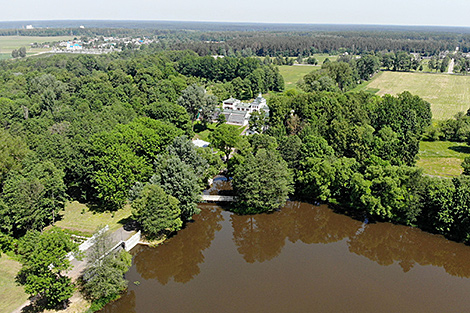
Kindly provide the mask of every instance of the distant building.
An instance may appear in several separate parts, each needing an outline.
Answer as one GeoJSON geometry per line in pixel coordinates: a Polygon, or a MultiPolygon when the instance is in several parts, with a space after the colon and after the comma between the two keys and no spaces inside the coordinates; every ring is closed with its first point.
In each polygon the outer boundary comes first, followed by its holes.
{"type": "Polygon", "coordinates": [[[267,106],[266,99],[262,97],[261,92],[254,101],[250,103],[244,103],[237,99],[233,98],[228,99],[223,101],[222,106],[223,111],[218,114],[224,114],[226,118],[227,123],[230,124],[242,125],[244,126],[248,124],[250,117],[252,112],[264,112],[265,114],[269,114],[269,107],[267,106]]]}
{"type": "Polygon", "coordinates": [[[82,46],[80,44],[76,43],[67,42],[67,46],[66,49],[69,50],[75,51],[78,50],[82,50],[82,46]]]}
{"type": "Polygon", "coordinates": [[[26,29],[33,29],[35,28],[31,25],[26,25],[26,29]]]}

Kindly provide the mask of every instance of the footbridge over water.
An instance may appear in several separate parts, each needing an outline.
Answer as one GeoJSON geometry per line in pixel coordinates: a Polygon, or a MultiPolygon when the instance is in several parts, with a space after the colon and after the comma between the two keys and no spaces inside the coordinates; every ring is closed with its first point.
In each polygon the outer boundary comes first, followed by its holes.
{"type": "Polygon", "coordinates": [[[235,196],[231,196],[215,195],[202,195],[201,197],[202,201],[211,202],[233,202],[237,200],[235,196]]]}

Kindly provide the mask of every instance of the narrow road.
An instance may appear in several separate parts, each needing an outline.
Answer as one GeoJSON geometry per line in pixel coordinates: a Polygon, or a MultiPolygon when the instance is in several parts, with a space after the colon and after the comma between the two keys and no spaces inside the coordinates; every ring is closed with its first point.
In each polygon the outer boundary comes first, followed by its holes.
{"type": "MultiPolygon", "coordinates": [[[[455,61],[454,57],[453,57],[450,62],[449,64],[447,73],[449,74],[453,74],[454,67],[455,65],[455,61]]],[[[454,55],[459,51],[459,47],[457,46],[453,55],[454,55]]]]}

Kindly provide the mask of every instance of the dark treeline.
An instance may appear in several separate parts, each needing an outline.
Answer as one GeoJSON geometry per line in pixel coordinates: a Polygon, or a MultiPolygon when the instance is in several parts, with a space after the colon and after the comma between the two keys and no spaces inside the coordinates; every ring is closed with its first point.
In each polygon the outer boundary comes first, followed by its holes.
{"type": "Polygon", "coordinates": [[[258,33],[251,36],[242,36],[222,42],[205,42],[203,41],[187,43],[173,43],[172,47],[177,50],[184,49],[190,49],[196,51],[199,55],[222,54],[226,51],[241,52],[249,50],[255,55],[260,56],[307,56],[316,53],[330,53],[347,52],[355,54],[360,54],[367,51],[402,51],[432,55],[441,51],[453,51],[459,44],[466,53],[470,46],[467,42],[469,38],[461,41],[457,38],[447,39],[434,39],[430,38],[422,39],[410,39],[403,33],[403,38],[397,39],[388,37],[387,34],[376,34],[378,35],[365,34],[355,37],[349,37],[347,33],[339,35],[340,34],[280,34],[266,33],[260,36],[258,33]]]}
{"type": "Polygon", "coordinates": [[[454,51],[458,45],[463,53],[470,51],[470,35],[463,30],[450,31],[435,29],[424,31],[400,29],[359,29],[355,27],[345,28],[315,28],[311,29],[305,26],[303,30],[294,29],[289,31],[281,31],[267,26],[263,28],[240,26],[240,30],[227,28],[226,30],[208,27],[206,31],[196,23],[177,27],[170,22],[152,27],[143,26],[139,27],[119,28],[117,24],[110,24],[104,29],[93,24],[88,28],[71,27],[58,28],[14,29],[15,28],[0,29],[0,36],[65,36],[72,35],[77,37],[104,36],[142,36],[153,37],[159,40],[162,46],[176,50],[190,49],[201,55],[230,55],[238,52],[244,54],[248,53],[258,56],[306,56],[316,53],[338,53],[347,52],[355,54],[361,54],[365,52],[379,52],[401,51],[419,53],[425,56],[433,55],[446,51],[454,51]]]}

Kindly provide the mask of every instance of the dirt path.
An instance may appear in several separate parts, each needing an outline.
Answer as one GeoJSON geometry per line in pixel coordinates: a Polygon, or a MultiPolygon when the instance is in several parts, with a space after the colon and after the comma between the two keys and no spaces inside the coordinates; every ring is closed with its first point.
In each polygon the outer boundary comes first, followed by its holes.
{"type": "Polygon", "coordinates": [[[453,74],[453,71],[455,63],[455,59],[453,57],[449,63],[448,70],[447,74],[448,73],[449,74],[453,74]]]}

